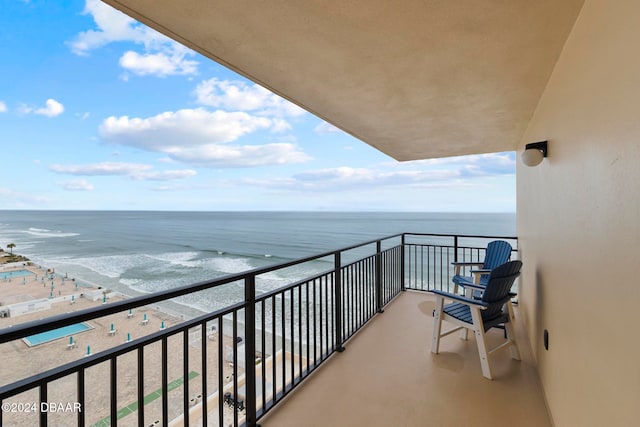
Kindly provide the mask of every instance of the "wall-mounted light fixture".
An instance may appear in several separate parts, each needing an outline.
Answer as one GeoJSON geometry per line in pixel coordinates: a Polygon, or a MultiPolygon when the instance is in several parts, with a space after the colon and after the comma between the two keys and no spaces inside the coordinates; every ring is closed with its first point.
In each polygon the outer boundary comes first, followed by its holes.
{"type": "Polygon", "coordinates": [[[547,141],[541,141],[539,142],[531,143],[526,145],[525,150],[522,154],[521,158],[523,163],[528,166],[535,166],[541,163],[544,157],[547,157],[547,141]]]}

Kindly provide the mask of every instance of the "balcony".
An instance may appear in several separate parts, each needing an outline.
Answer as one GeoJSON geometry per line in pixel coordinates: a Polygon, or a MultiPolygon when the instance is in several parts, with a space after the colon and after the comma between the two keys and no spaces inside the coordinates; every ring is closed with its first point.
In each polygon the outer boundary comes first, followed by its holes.
{"type": "MultiPolygon", "coordinates": [[[[286,401],[260,422],[263,427],[312,426],[463,426],[467,425],[482,426],[510,425],[517,426],[550,426],[537,373],[523,329],[516,318],[518,340],[522,357],[521,361],[511,360],[509,352],[497,353],[491,362],[496,375],[494,381],[487,380],[482,375],[475,339],[461,340],[457,334],[443,339],[439,356],[430,353],[430,341],[432,332],[434,300],[428,293],[408,291],[400,293],[386,308],[382,315],[377,316],[348,343],[344,352],[333,357],[286,401]]],[[[490,347],[496,347],[503,339],[501,331],[492,330],[487,334],[490,347]]]]}
{"type": "MultiPolygon", "coordinates": [[[[175,299],[204,297],[222,286],[237,290],[237,298],[221,310],[165,325],[146,335],[72,360],[59,366],[39,366],[41,373],[25,375],[15,366],[18,377],[0,388],[3,409],[1,425],[143,425],[266,425],[423,425],[428,420],[449,426],[482,420],[494,425],[504,420],[517,425],[549,425],[534,365],[520,323],[518,330],[524,360],[512,361],[507,354],[496,355],[494,382],[482,378],[475,342],[449,337],[444,340],[441,355],[429,353],[433,303],[426,289],[447,289],[452,277],[451,261],[481,261],[486,243],[495,237],[401,234],[294,261],[166,291],[20,324],[0,331],[0,352],[20,351],[23,337],[82,322],[106,325],[115,317],[130,317],[133,311],[175,299]],[[323,259],[328,268],[280,288],[270,290],[263,285],[270,272],[304,267],[306,263],[323,259]]],[[[489,334],[491,340],[500,340],[500,331],[489,334]]],[[[26,366],[29,362],[29,349],[23,352],[26,366]]],[[[515,246],[516,238],[506,238],[515,246]]]]}

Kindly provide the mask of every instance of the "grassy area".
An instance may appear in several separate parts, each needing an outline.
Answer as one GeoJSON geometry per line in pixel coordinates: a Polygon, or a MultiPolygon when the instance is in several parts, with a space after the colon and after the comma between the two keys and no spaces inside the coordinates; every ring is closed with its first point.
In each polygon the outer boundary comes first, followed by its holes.
{"type": "Polygon", "coordinates": [[[21,255],[13,254],[9,254],[4,252],[0,252],[0,264],[4,264],[16,262],[26,262],[31,261],[26,257],[21,255]]]}
{"type": "MultiPolygon", "coordinates": [[[[136,401],[117,411],[117,419],[120,419],[138,410],[138,402],[136,401]]],[[[159,389],[145,396],[143,402],[145,405],[161,397],[162,397],[162,389],[159,389]]],[[[171,391],[179,387],[184,383],[184,379],[181,377],[167,384],[168,391],[171,391]]],[[[110,417],[106,417],[91,427],[109,427],[111,424],[110,417]]],[[[188,375],[188,379],[191,380],[199,375],[197,372],[191,371],[188,375]]]]}

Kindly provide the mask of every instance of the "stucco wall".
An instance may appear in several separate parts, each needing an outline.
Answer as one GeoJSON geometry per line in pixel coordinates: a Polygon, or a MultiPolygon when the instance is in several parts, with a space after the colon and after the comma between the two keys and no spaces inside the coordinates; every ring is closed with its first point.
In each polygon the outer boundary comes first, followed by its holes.
{"type": "Polygon", "coordinates": [[[587,0],[568,39],[520,147],[520,153],[527,142],[549,139],[549,157],[538,167],[517,166],[517,225],[524,272],[520,282],[521,304],[551,415],[556,426],[623,426],[640,425],[640,241],[640,23],[640,1],[587,0]],[[550,348],[544,351],[543,329],[549,329],[550,348]]]}

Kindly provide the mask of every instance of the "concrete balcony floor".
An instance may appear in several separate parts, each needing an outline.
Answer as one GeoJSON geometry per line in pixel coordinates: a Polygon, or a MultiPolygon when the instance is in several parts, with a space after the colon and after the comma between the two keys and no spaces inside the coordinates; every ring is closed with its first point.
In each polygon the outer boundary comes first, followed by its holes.
{"type": "MultiPolygon", "coordinates": [[[[345,345],[346,351],[335,354],[280,405],[260,421],[263,427],[309,426],[492,426],[501,425],[524,426],[550,426],[538,375],[519,314],[516,307],[516,332],[522,360],[512,360],[508,350],[498,352],[491,358],[494,380],[487,380],[482,375],[475,338],[471,334],[468,341],[461,340],[459,332],[441,339],[441,354],[435,355],[430,352],[433,322],[432,313],[435,304],[432,294],[408,291],[402,293],[345,345]]],[[[487,333],[487,340],[491,349],[503,341],[503,331],[494,329],[487,333]]],[[[451,325],[444,322],[442,330],[448,330],[451,325]]]]}

